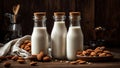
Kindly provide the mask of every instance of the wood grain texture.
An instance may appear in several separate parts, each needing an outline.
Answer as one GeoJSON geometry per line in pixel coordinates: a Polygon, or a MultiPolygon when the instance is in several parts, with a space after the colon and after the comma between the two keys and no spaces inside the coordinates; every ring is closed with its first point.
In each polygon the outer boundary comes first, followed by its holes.
{"type": "Polygon", "coordinates": [[[120,43],[119,44],[120,40],[120,29],[119,31],[120,27],[120,1],[118,0],[99,0],[95,1],[95,12],[96,10],[95,15],[95,26],[102,26],[106,28],[104,39],[108,41],[108,43],[118,45],[118,46],[115,47],[118,47],[119,45],[120,43]]]}
{"type": "MultiPolygon", "coordinates": [[[[11,63],[11,67],[9,68],[119,68],[120,66],[120,49],[116,48],[118,49],[115,48],[113,48],[109,50],[113,53],[114,56],[114,59],[109,60],[111,61],[99,62],[91,62],[84,64],[71,64],[67,62],[69,61],[65,62],[67,61],[63,61],[59,60],[61,61],[57,60],[59,61],[44,62],[37,62],[37,66],[30,66],[29,62],[30,63],[29,59],[28,61],[27,59],[25,64],[21,64],[16,61],[10,60],[6,60],[9,61],[11,63]]],[[[0,63],[0,68],[6,68],[3,66],[3,62],[0,63]]]]}
{"type": "MultiPolygon", "coordinates": [[[[4,31],[8,29],[7,28],[10,22],[9,23],[9,19],[3,16],[5,12],[6,13],[9,13],[7,12],[13,13],[12,10],[13,5],[18,4],[18,2],[21,6],[20,11],[18,13],[20,16],[20,21],[17,22],[20,23],[21,23],[23,30],[23,35],[30,34],[32,34],[33,27],[34,23],[33,18],[33,13],[37,11],[43,11],[47,12],[47,19],[46,23],[47,29],[50,35],[53,27],[54,22],[53,17],[53,13],[56,11],[62,11],[66,12],[66,22],[67,30],[69,26],[69,22],[68,15],[70,11],[80,11],[81,13],[81,17],[82,17],[81,21],[81,25],[84,35],[85,42],[92,40],[95,40],[95,35],[94,28],[98,26],[102,26],[106,28],[108,30],[105,33],[105,40],[119,44],[120,41],[118,41],[120,37],[120,30],[119,32],[120,26],[120,0],[23,0],[0,0],[0,13],[2,13],[2,18],[4,19],[0,19],[0,22],[3,22],[1,26],[0,24],[0,30],[3,30],[4,28],[4,31]],[[2,27],[4,26],[5,28],[2,27]]],[[[2,33],[1,35],[3,36],[2,33]]]]}

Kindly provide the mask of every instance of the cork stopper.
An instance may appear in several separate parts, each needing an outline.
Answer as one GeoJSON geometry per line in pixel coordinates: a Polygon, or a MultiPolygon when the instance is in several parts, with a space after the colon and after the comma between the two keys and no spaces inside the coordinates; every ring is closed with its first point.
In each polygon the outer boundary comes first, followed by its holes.
{"type": "Polygon", "coordinates": [[[70,12],[69,15],[70,15],[70,19],[73,20],[81,20],[80,13],[81,12],[70,12]]]}
{"type": "Polygon", "coordinates": [[[61,16],[65,15],[65,12],[54,12],[54,16],[61,16]]]}
{"type": "Polygon", "coordinates": [[[80,12],[70,12],[69,15],[72,16],[80,16],[80,12]]]}
{"type": "Polygon", "coordinates": [[[43,16],[46,16],[46,12],[34,12],[34,15],[35,19],[42,19],[43,16]]]}

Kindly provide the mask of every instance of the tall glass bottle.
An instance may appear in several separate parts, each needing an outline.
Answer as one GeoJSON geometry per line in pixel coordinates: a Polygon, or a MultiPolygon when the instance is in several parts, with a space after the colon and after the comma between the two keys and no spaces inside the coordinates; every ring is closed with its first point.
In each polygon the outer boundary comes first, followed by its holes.
{"type": "Polygon", "coordinates": [[[83,35],[80,24],[80,18],[81,20],[80,16],[80,12],[71,12],[69,13],[70,17],[69,15],[70,22],[70,26],[67,34],[67,47],[66,45],[67,53],[67,59],[70,60],[75,60],[76,59],[76,55],[77,51],[82,51],[83,49],[83,35]]]}
{"type": "Polygon", "coordinates": [[[54,15],[54,20],[55,20],[51,35],[51,39],[52,49],[52,57],[58,59],[65,59],[66,57],[66,38],[67,30],[65,24],[65,20],[64,22],[65,18],[65,13],[63,12],[55,12],[54,15]]]}
{"type": "Polygon", "coordinates": [[[46,54],[48,53],[48,38],[47,29],[45,25],[46,17],[46,13],[44,12],[35,12],[34,15],[34,26],[31,39],[32,46],[31,49],[32,55],[39,54],[41,50],[42,51],[46,54]]]}

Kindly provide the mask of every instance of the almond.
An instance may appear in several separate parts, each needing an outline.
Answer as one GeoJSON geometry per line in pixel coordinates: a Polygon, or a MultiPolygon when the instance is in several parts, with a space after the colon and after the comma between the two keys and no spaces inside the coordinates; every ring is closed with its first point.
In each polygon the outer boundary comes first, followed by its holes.
{"type": "Polygon", "coordinates": [[[25,44],[29,43],[31,41],[29,40],[25,40],[24,43],[25,44]]]}
{"type": "Polygon", "coordinates": [[[83,61],[79,59],[80,60],[75,60],[78,62],[83,61]]]}
{"type": "Polygon", "coordinates": [[[71,61],[70,64],[77,64],[79,62],[77,61],[71,61]]]}
{"type": "Polygon", "coordinates": [[[15,61],[18,59],[18,56],[13,56],[11,59],[15,61]]]}
{"type": "Polygon", "coordinates": [[[111,52],[107,50],[106,50],[102,52],[110,54],[111,52]]]}
{"type": "Polygon", "coordinates": [[[3,63],[4,67],[10,67],[11,65],[11,63],[9,62],[5,62],[3,63]]]}
{"type": "Polygon", "coordinates": [[[106,55],[106,53],[103,53],[99,54],[99,57],[105,57],[106,55]]]}
{"type": "Polygon", "coordinates": [[[40,61],[41,61],[44,56],[44,53],[42,51],[38,54],[37,55],[37,60],[40,61]]]}
{"type": "Polygon", "coordinates": [[[89,54],[88,52],[84,51],[81,53],[85,56],[89,54]]]}
{"type": "Polygon", "coordinates": [[[82,54],[83,53],[78,51],[77,54],[78,55],[82,54]]]}
{"type": "Polygon", "coordinates": [[[112,56],[112,54],[106,54],[107,58],[108,57],[112,56]]]}
{"type": "Polygon", "coordinates": [[[29,46],[25,46],[24,49],[25,50],[29,48],[29,46]]]}
{"type": "Polygon", "coordinates": [[[100,50],[100,47],[96,47],[98,48],[95,48],[95,50],[100,50]]]}
{"type": "Polygon", "coordinates": [[[90,52],[94,52],[92,51],[94,50],[90,49],[85,50],[90,53],[90,52]]]}
{"type": "Polygon", "coordinates": [[[101,50],[105,50],[105,46],[101,46],[100,48],[101,50]]]}
{"type": "Polygon", "coordinates": [[[22,57],[18,57],[18,60],[26,60],[22,57]]]}
{"type": "Polygon", "coordinates": [[[95,56],[98,55],[94,52],[91,52],[90,55],[91,56],[95,56]]]}
{"type": "Polygon", "coordinates": [[[19,47],[23,49],[24,49],[25,45],[24,44],[19,47]]]}
{"type": "Polygon", "coordinates": [[[25,45],[30,46],[31,46],[31,43],[30,42],[25,45]]]}
{"type": "Polygon", "coordinates": [[[17,62],[19,62],[21,64],[25,63],[25,60],[17,60],[17,62]]]}
{"type": "Polygon", "coordinates": [[[43,61],[45,61],[46,62],[51,60],[52,59],[48,56],[44,56],[46,57],[43,57],[43,61]]]}
{"type": "Polygon", "coordinates": [[[30,63],[31,66],[36,66],[37,64],[38,63],[33,61],[31,62],[30,63]]]}
{"type": "Polygon", "coordinates": [[[87,62],[85,61],[81,61],[83,60],[79,61],[79,64],[85,64],[87,62]]]}

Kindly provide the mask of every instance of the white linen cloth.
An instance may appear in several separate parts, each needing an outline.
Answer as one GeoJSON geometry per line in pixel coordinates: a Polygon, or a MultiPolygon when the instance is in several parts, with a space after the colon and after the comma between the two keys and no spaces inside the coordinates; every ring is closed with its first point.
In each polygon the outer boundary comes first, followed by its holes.
{"type": "Polygon", "coordinates": [[[12,55],[16,55],[21,56],[25,58],[28,58],[26,57],[31,56],[31,54],[23,49],[22,50],[19,46],[23,43],[23,41],[27,40],[31,40],[31,36],[30,35],[26,35],[26,36],[16,39],[10,41],[4,45],[0,44],[1,45],[2,45],[0,48],[0,56],[12,55]]]}

